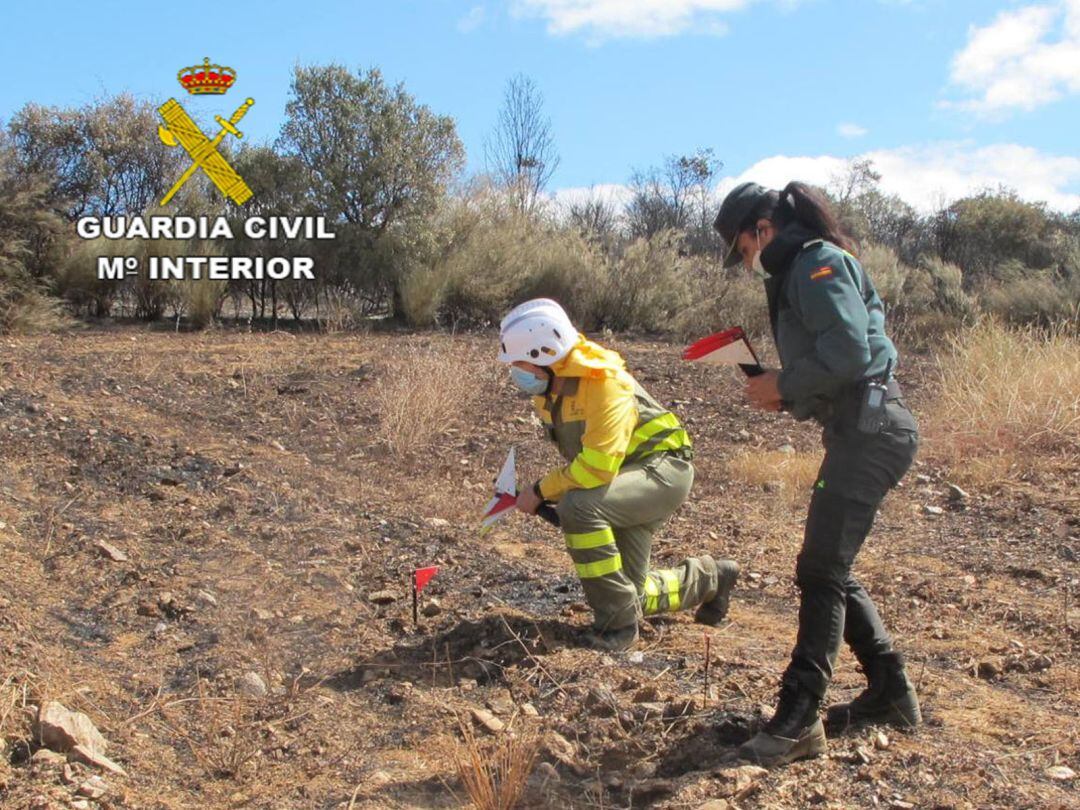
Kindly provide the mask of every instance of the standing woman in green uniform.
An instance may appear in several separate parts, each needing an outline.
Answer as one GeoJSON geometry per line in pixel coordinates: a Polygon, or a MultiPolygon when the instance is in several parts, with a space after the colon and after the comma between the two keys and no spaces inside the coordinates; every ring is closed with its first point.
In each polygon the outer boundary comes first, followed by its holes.
{"type": "Polygon", "coordinates": [[[770,320],[782,368],[749,379],[746,396],[759,409],[790,412],[797,420],[814,419],[822,425],[825,456],[810,502],[803,543],[796,565],[796,582],[801,592],[797,641],[782,681],[777,709],[761,731],[739,749],[742,757],[768,766],[825,752],[825,725],[831,734],[852,724],[872,722],[911,727],[922,721],[917,696],[870,596],[852,573],[852,565],[871,528],[880,502],[911,466],[918,446],[918,427],[890,373],[897,367],[897,351],[885,332],[883,305],[824,197],[803,183],[792,182],[780,193],[750,182],[739,185],[725,198],[714,225],[729,247],[725,267],[741,262],[764,274],[770,320]],[[851,647],[868,680],[867,688],[850,703],[829,707],[824,726],[818,714],[843,640],[851,647]]]}

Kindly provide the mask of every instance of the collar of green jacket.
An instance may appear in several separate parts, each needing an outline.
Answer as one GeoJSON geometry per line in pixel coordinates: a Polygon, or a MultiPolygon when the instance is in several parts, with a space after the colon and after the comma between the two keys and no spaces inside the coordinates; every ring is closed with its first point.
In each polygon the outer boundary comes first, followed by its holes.
{"type": "Polygon", "coordinates": [[[620,371],[625,369],[625,362],[619,354],[611,350],[606,349],[582,336],[579,336],[578,342],[566,357],[550,366],[552,372],[558,377],[581,377],[597,379],[614,376],[620,371]]]}
{"type": "Polygon", "coordinates": [[[761,263],[767,273],[771,276],[782,276],[789,270],[794,259],[803,248],[806,242],[822,238],[820,236],[804,226],[796,222],[786,226],[777,234],[761,252],[761,263]]]}

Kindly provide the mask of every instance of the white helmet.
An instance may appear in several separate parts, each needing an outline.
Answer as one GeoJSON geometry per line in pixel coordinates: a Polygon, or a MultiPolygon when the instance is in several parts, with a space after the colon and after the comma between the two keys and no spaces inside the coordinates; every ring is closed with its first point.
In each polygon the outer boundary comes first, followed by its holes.
{"type": "Polygon", "coordinates": [[[509,364],[518,361],[525,361],[540,366],[549,366],[565,357],[577,343],[578,333],[563,308],[554,300],[543,298],[529,301],[519,305],[504,317],[500,325],[501,350],[498,357],[498,361],[509,364]]]}

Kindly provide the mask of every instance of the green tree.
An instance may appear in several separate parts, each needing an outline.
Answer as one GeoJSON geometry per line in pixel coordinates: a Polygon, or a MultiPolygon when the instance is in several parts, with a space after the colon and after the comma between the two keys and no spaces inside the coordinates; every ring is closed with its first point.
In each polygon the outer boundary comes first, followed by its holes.
{"type": "Polygon", "coordinates": [[[408,94],[402,85],[388,86],[377,68],[355,74],[340,65],[296,67],[278,147],[283,154],[295,157],[303,168],[313,207],[339,225],[335,248],[341,281],[352,285],[359,291],[388,299],[393,312],[399,311],[403,266],[400,254],[383,244],[407,245],[414,241],[408,232],[423,229],[445,195],[446,187],[463,166],[464,152],[452,118],[435,114],[408,94]]]}
{"type": "Polygon", "coordinates": [[[72,219],[86,215],[107,216],[140,214],[154,202],[182,171],[186,156],[179,150],[166,147],[155,134],[160,120],[154,104],[123,94],[78,108],[58,108],[29,103],[16,113],[8,125],[18,163],[24,172],[52,179],[46,202],[72,219]]]}

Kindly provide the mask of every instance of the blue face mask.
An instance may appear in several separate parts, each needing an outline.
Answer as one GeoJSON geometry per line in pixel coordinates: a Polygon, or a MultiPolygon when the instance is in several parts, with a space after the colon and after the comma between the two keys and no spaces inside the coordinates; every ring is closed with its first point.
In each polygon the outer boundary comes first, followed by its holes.
{"type": "Polygon", "coordinates": [[[546,393],[550,384],[550,379],[546,376],[542,379],[537,377],[532,373],[516,367],[511,367],[510,374],[512,382],[522,391],[532,396],[540,396],[546,393]]]}

